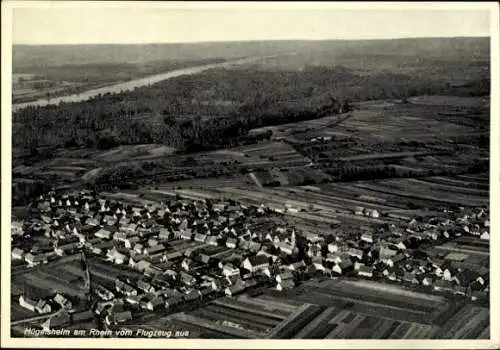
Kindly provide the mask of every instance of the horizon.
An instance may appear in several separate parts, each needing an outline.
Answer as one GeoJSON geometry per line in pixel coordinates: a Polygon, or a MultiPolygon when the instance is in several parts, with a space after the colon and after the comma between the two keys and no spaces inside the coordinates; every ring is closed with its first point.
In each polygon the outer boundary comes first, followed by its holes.
{"type": "Polygon", "coordinates": [[[491,39],[491,35],[479,35],[475,36],[438,36],[416,37],[375,38],[345,39],[340,38],[338,39],[257,39],[227,40],[205,41],[153,42],[131,43],[110,42],[102,43],[97,42],[91,43],[51,43],[37,44],[13,43],[13,46],[31,46],[35,47],[46,46],[114,46],[128,46],[151,45],[186,45],[236,43],[247,43],[270,42],[336,42],[347,42],[370,41],[370,42],[383,41],[412,40],[426,40],[433,39],[437,40],[456,39],[491,39]]]}

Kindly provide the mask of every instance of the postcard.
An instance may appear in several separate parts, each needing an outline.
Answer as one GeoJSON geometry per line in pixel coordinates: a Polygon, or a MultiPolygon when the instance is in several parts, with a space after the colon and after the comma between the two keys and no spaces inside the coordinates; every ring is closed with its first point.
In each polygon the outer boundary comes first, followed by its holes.
{"type": "Polygon", "coordinates": [[[498,348],[498,255],[499,212],[498,3],[476,2],[417,3],[407,2],[250,2],[6,1],[2,3],[2,346],[50,348],[228,348],[265,349],[400,348],[456,349],[498,348]]]}

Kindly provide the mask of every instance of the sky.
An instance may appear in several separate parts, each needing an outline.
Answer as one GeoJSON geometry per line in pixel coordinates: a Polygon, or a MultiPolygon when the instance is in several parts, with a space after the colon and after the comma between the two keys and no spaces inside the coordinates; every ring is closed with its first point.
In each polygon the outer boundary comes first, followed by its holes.
{"type": "Polygon", "coordinates": [[[34,45],[45,44],[137,43],[164,43],[187,42],[296,39],[300,40],[343,39],[378,39],[411,37],[490,36],[489,10],[458,6],[450,2],[446,10],[435,6],[419,7],[394,4],[383,9],[364,9],[361,5],[351,9],[302,3],[298,5],[291,3],[282,5],[275,3],[271,6],[244,4],[218,5],[212,4],[192,5],[179,3],[175,6],[155,2],[144,4],[110,2],[101,6],[97,3],[86,4],[76,3],[63,5],[52,3],[34,3],[25,2],[22,6],[13,8],[13,43],[34,45]]]}

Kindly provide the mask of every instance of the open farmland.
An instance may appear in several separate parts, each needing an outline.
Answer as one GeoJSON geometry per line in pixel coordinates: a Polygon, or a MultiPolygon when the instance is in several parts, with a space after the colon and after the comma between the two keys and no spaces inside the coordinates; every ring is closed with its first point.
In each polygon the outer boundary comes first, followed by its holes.
{"type": "MultiPolygon", "coordinates": [[[[260,189],[254,185],[250,188],[233,182],[230,187],[222,181],[204,186],[202,181],[189,186],[194,190],[188,190],[182,183],[162,186],[158,191],[143,189],[144,198],[148,198],[148,192],[175,197],[176,194],[189,198],[214,198],[221,197],[234,198],[245,203],[253,205],[259,205],[263,204],[283,211],[295,221],[301,219],[318,224],[331,223],[336,224],[343,223],[348,226],[358,224],[362,225],[398,221],[398,216],[410,217],[414,214],[418,214],[423,209],[439,209],[448,205],[467,206],[484,205],[489,202],[489,193],[485,190],[474,190],[469,187],[457,186],[462,180],[457,176],[419,179],[398,179],[327,184],[316,186],[309,186],[264,188],[260,189]],[[355,208],[359,206],[379,210],[383,217],[375,218],[353,215],[355,208]],[[440,183],[447,182],[447,186],[434,185],[436,178],[440,183]],[[287,207],[295,208],[298,212],[287,211],[287,207]],[[437,193],[438,187],[442,191],[437,193]]],[[[475,179],[469,179],[467,183],[480,185],[484,183],[482,179],[488,179],[486,174],[476,174],[475,179]]]]}
{"type": "Polygon", "coordinates": [[[489,195],[488,191],[475,191],[463,187],[451,186],[445,186],[434,185],[429,182],[411,179],[393,179],[389,180],[376,181],[375,183],[365,182],[358,183],[356,186],[363,189],[372,190],[384,193],[396,195],[411,198],[418,200],[425,200],[436,203],[442,203],[442,205],[457,205],[480,206],[489,203],[489,195]]]}
{"type": "Polygon", "coordinates": [[[326,281],[318,284],[308,283],[293,292],[282,295],[270,291],[254,296],[244,294],[237,297],[220,299],[188,313],[173,314],[146,326],[156,329],[173,325],[182,325],[188,329],[195,330],[203,337],[274,338],[317,339],[421,339],[440,338],[440,334],[448,334],[461,327],[456,321],[467,312],[474,312],[474,330],[465,335],[474,333],[474,337],[487,330],[484,323],[485,309],[467,306],[460,307],[454,306],[451,312],[455,316],[438,324],[432,324],[433,315],[441,311],[451,313],[447,308],[448,301],[444,297],[415,292],[390,285],[359,281],[326,281]],[[353,306],[346,306],[350,301],[354,302],[353,306]]]}

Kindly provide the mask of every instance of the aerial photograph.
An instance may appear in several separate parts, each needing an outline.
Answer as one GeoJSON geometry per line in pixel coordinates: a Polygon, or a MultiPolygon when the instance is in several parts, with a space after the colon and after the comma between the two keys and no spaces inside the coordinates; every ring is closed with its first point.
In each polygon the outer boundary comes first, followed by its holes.
{"type": "Polygon", "coordinates": [[[285,6],[178,5],[155,2],[135,8],[116,1],[115,6],[22,6],[12,8],[11,128],[12,132],[10,236],[2,231],[2,254],[10,255],[10,319],[10,338],[274,339],[490,339],[490,158],[491,38],[489,9],[413,8],[395,4],[392,8],[344,9],[289,4],[285,6]]]}

